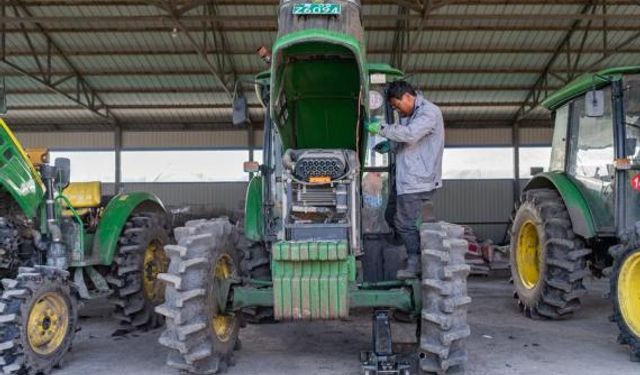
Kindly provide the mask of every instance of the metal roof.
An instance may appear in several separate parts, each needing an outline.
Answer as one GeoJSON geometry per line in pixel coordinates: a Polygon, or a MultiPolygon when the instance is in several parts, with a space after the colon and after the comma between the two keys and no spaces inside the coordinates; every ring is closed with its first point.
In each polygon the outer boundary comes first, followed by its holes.
{"type": "MultiPolygon", "coordinates": [[[[13,128],[36,130],[103,130],[114,126],[138,130],[226,128],[230,122],[230,95],[237,80],[249,81],[266,67],[254,51],[263,44],[270,48],[276,37],[278,0],[185,0],[181,1],[107,0],[15,0],[2,3],[0,72],[5,78],[9,110],[5,117],[13,128]]],[[[441,106],[448,126],[461,127],[511,126],[516,121],[522,126],[551,126],[547,113],[538,106],[545,97],[582,74],[612,66],[637,65],[640,60],[640,0],[587,1],[583,0],[362,0],[369,62],[391,63],[404,70],[432,101],[441,106]]],[[[260,128],[263,112],[249,84],[242,83],[255,125],[260,128]]]]}

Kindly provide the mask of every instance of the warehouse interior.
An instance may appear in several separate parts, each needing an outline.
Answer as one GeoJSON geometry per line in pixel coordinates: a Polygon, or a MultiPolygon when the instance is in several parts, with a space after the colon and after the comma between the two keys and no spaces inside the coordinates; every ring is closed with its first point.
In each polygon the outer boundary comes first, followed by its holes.
{"type": "MultiPolygon", "coordinates": [[[[1,116],[25,148],[48,147],[52,160],[59,157],[71,158],[71,181],[101,181],[103,194],[144,191],[156,194],[177,219],[242,213],[249,176],[243,169],[243,161],[262,161],[264,109],[258,100],[253,83],[256,75],[269,68],[256,52],[262,46],[270,47],[276,39],[278,0],[3,0],[1,5],[0,76],[7,111],[1,116]],[[232,125],[232,100],[239,94],[248,100],[250,124],[232,125]]],[[[442,110],[445,122],[444,187],[435,198],[436,218],[471,227],[479,239],[506,246],[511,217],[533,167],[548,170],[554,122],[549,111],[539,106],[546,97],[581,75],[608,67],[637,65],[640,60],[640,0],[361,0],[368,61],[387,63],[405,72],[409,81],[442,110]]],[[[502,364],[500,370],[479,366],[474,373],[511,373],[534,374],[548,367],[515,370],[502,364]]],[[[483,346],[493,338],[474,337],[475,346],[483,346]]],[[[310,373],[326,374],[344,371],[332,368],[310,373]]],[[[620,373],[631,373],[631,367],[620,367],[620,373]]],[[[69,374],[82,372],[84,368],[71,368],[69,374]]],[[[125,339],[140,344],[144,337],[125,339]]],[[[86,333],[99,335],[94,325],[86,333]]],[[[579,367],[557,373],[576,373],[579,367]]],[[[483,361],[477,351],[472,360],[483,361]]],[[[71,361],[81,361],[75,353],[71,361]]]]}

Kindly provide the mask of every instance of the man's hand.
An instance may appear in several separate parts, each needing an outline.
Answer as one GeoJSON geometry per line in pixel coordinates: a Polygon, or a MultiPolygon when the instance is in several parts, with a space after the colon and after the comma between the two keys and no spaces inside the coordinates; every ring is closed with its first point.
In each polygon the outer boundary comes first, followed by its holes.
{"type": "Polygon", "coordinates": [[[379,134],[380,130],[382,126],[380,121],[379,119],[374,117],[364,123],[365,130],[372,134],[379,134]]]}
{"type": "Polygon", "coordinates": [[[383,141],[375,145],[373,149],[376,152],[380,154],[386,154],[390,152],[390,147],[391,149],[390,143],[388,140],[387,141],[383,141]]]}

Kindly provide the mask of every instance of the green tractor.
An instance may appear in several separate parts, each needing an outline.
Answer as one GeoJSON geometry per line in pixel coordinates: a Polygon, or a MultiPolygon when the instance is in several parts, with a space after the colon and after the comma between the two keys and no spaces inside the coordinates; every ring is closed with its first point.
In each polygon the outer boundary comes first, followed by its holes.
{"type": "Polygon", "coordinates": [[[233,350],[239,348],[238,331],[248,316],[251,320],[302,321],[348,319],[351,309],[374,308],[374,350],[361,356],[365,374],[409,374],[410,367],[391,351],[389,317],[396,314],[415,323],[419,348],[414,358],[422,373],[444,373],[462,368],[466,362],[465,339],[470,333],[466,320],[466,312],[470,299],[467,295],[466,278],[470,270],[463,260],[468,245],[461,237],[463,228],[445,223],[421,224],[423,279],[397,280],[391,266],[385,264],[379,248],[385,246],[388,229],[384,220],[384,192],[389,190],[393,164],[372,151],[375,141],[362,127],[373,116],[384,115],[391,124],[398,120],[382,95],[385,85],[403,74],[387,65],[366,63],[360,0],[336,0],[306,3],[282,0],[279,9],[279,35],[273,47],[270,71],[257,75],[259,97],[267,110],[264,125],[263,164],[245,163],[245,171],[255,173],[248,186],[245,207],[244,235],[251,243],[239,247],[238,231],[226,218],[192,221],[174,231],[177,244],[165,247],[170,258],[169,271],[158,277],[167,283],[164,303],[155,310],[166,317],[166,328],[158,341],[169,349],[167,361],[169,366],[191,373],[206,374],[221,372],[233,363],[233,350]]]}
{"type": "Polygon", "coordinates": [[[70,183],[70,160],[59,158],[53,166],[48,163],[49,152],[44,149],[25,151],[4,122],[0,120],[0,275],[2,279],[2,295],[0,299],[0,366],[4,374],[46,374],[59,364],[70,347],[77,328],[79,302],[108,296],[115,306],[115,317],[131,327],[153,327],[163,322],[153,309],[164,299],[164,284],[157,280],[157,275],[167,269],[168,261],[163,248],[169,242],[166,211],[158,198],[148,193],[128,193],[118,195],[109,200],[102,197],[100,182],[70,183]]]}
{"type": "Polygon", "coordinates": [[[561,319],[569,316],[580,307],[580,297],[587,293],[582,280],[590,275],[610,277],[614,313],[612,318],[620,328],[619,342],[631,346],[632,359],[640,359],[640,66],[609,69],[583,76],[546,99],[542,105],[555,113],[555,125],[549,172],[536,175],[524,188],[520,205],[514,218],[511,234],[511,270],[519,306],[527,316],[551,319],[561,319]]]}

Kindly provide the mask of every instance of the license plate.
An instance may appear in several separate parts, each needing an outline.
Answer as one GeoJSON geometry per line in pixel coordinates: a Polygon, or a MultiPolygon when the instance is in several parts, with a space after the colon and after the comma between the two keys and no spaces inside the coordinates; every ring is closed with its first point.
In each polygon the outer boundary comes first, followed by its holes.
{"type": "Polygon", "coordinates": [[[341,4],[322,4],[306,3],[301,4],[295,4],[293,8],[293,15],[340,15],[342,8],[341,4]]]}

